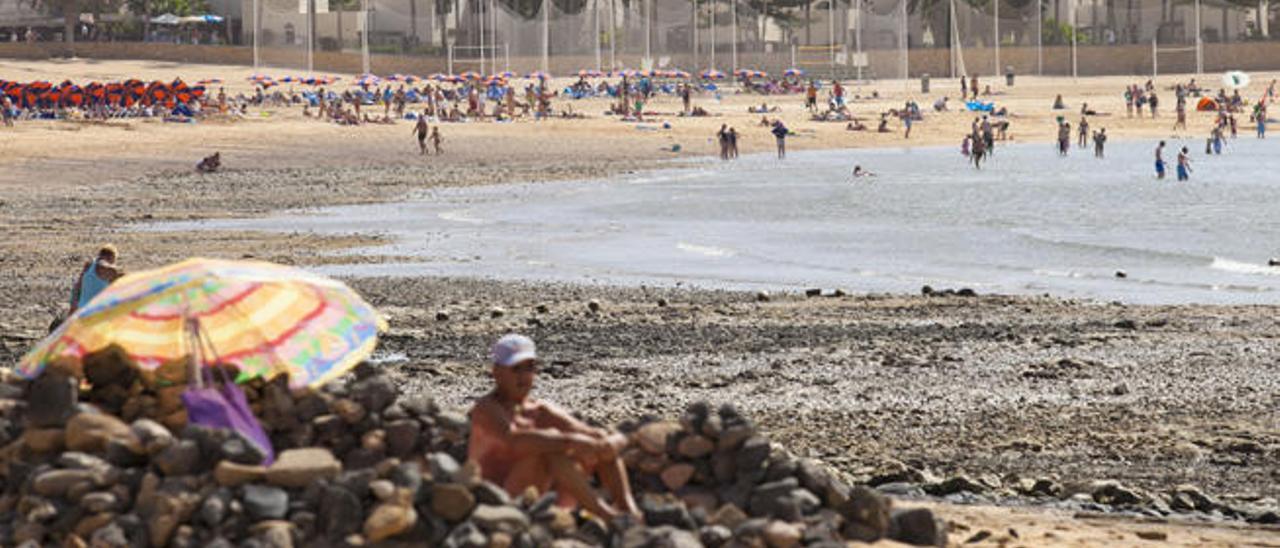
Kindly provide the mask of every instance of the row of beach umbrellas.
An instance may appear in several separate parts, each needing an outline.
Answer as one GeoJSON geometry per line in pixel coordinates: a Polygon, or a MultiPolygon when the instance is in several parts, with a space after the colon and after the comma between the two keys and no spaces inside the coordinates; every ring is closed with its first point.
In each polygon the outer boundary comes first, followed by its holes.
{"type": "MultiPolygon", "coordinates": [[[[353,80],[353,85],[367,88],[390,82],[411,84],[423,81],[449,82],[453,83],[472,82],[490,82],[511,80],[517,77],[516,73],[508,71],[487,75],[471,71],[456,74],[435,73],[427,76],[407,75],[398,73],[382,77],[372,74],[361,74],[353,80]]],[[[621,69],[607,72],[593,69],[582,69],[575,74],[581,78],[603,78],[607,77],[691,79],[694,75],[684,70],[651,70],[621,69]]],[[[287,76],[276,78],[263,74],[254,74],[247,79],[256,84],[268,87],[284,83],[296,83],[308,85],[332,85],[342,79],[336,76],[303,77],[299,76],[287,76]]],[[[699,72],[696,77],[706,80],[720,80],[728,77],[727,73],[712,69],[699,72]]],[[[739,78],[767,78],[769,73],[757,70],[741,69],[733,74],[739,78]]],[[[552,75],[543,71],[533,71],[523,75],[524,79],[542,81],[551,79],[552,75]]],[[[783,73],[786,78],[802,77],[805,73],[802,69],[790,68],[783,73]]]]}
{"type": "Polygon", "coordinates": [[[135,104],[173,106],[187,103],[205,95],[205,80],[192,86],[179,79],[167,82],[157,80],[149,82],[137,79],[111,82],[96,81],[80,84],[67,80],[57,84],[46,81],[21,82],[0,80],[0,90],[17,108],[42,108],[75,107],[90,105],[101,105],[129,107],[135,104]]]}

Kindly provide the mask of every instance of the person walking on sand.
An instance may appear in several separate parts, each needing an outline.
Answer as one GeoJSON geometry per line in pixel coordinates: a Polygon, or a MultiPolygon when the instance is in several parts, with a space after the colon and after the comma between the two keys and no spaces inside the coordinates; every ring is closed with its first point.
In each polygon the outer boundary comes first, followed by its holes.
{"type": "Polygon", "coordinates": [[[1189,152],[1188,148],[1184,146],[1179,153],[1177,157],[1177,181],[1188,181],[1190,173],[1192,172],[1189,156],[1189,152]]]}
{"type": "Polygon", "coordinates": [[[430,127],[427,121],[425,111],[418,118],[413,131],[416,135],[420,151],[420,155],[427,155],[428,151],[426,141],[430,131],[430,127]]]}
{"type": "Polygon", "coordinates": [[[1166,145],[1165,141],[1161,140],[1155,150],[1155,167],[1156,175],[1158,180],[1164,180],[1166,169],[1165,161],[1163,159],[1163,150],[1166,145]]]}
{"type": "Polygon", "coordinates": [[[556,504],[569,509],[578,506],[608,522],[618,518],[639,519],[642,515],[634,499],[625,465],[619,453],[627,446],[628,438],[620,433],[589,426],[555,404],[530,396],[540,363],[533,340],[515,334],[502,337],[492,348],[490,372],[494,388],[475,403],[469,413],[470,423],[467,461],[478,467],[484,479],[500,487],[514,497],[532,488],[539,493],[556,492],[556,504]],[[591,484],[597,479],[601,493],[591,484]]]}
{"type": "Polygon", "coordinates": [[[1175,131],[1179,129],[1186,130],[1186,103],[1185,99],[1179,99],[1176,106],[1176,120],[1173,129],[1175,131]]]}
{"type": "Polygon", "coordinates": [[[776,120],[773,125],[771,132],[775,137],[776,139],[778,158],[780,159],[784,159],[786,155],[785,140],[789,132],[781,120],[776,120]]]}
{"type": "Polygon", "coordinates": [[[1104,158],[1104,150],[1107,137],[1105,132],[1105,128],[1101,128],[1093,135],[1095,158],[1104,158]]]}
{"type": "Polygon", "coordinates": [[[980,136],[975,134],[972,140],[973,142],[970,156],[973,162],[975,169],[980,169],[980,164],[985,158],[987,150],[985,142],[980,136]]]}
{"type": "Polygon", "coordinates": [[[739,155],[738,148],[738,133],[736,132],[736,128],[730,127],[727,136],[730,159],[737,159],[739,155]]]}
{"type": "Polygon", "coordinates": [[[434,154],[438,156],[443,154],[441,144],[444,140],[440,134],[438,125],[432,128],[432,132],[430,136],[430,141],[434,150],[434,154]]]}
{"type": "Polygon", "coordinates": [[[1256,135],[1258,139],[1265,139],[1266,127],[1267,120],[1266,109],[1265,103],[1258,106],[1256,113],[1256,135]]]}
{"type": "Polygon", "coordinates": [[[1060,156],[1067,156],[1070,144],[1070,138],[1071,132],[1069,123],[1064,121],[1060,123],[1058,135],[1058,147],[1060,156]]]}
{"type": "Polygon", "coordinates": [[[85,263],[73,287],[71,295],[69,316],[85,306],[95,297],[109,285],[124,275],[124,271],[117,265],[118,253],[114,245],[106,244],[99,248],[96,258],[92,261],[85,263]]]}
{"type": "Polygon", "coordinates": [[[719,156],[721,160],[729,160],[728,135],[728,128],[727,124],[722,124],[722,127],[717,132],[717,140],[719,144],[719,156]]]}

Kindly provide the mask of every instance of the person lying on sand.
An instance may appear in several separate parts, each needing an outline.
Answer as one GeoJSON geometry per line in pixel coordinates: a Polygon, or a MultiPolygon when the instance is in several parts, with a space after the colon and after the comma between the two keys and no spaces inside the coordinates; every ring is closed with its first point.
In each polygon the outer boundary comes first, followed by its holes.
{"type": "Polygon", "coordinates": [[[196,171],[200,173],[212,173],[217,171],[220,167],[220,152],[215,152],[214,154],[203,158],[196,166],[196,171]]]}
{"type": "Polygon", "coordinates": [[[869,128],[858,119],[854,119],[853,121],[849,122],[846,126],[846,131],[865,131],[869,128]]]}
{"type": "Polygon", "coordinates": [[[495,388],[476,402],[470,413],[471,429],[468,447],[468,461],[477,464],[483,477],[516,497],[532,486],[542,494],[553,489],[559,494],[558,503],[566,507],[581,506],[590,512],[607,520],[622,516],[639,518],[641,514],[633,498],[625,465],[618,454],[628,441],[622,434],[588,426],[554,404],[530,397],[539,364],[534,343],[523,335],[502,336],[493,347],[491,372],[495,388]],[[608,498],[597,493],[589,482],[597,478],[608,498]]]}

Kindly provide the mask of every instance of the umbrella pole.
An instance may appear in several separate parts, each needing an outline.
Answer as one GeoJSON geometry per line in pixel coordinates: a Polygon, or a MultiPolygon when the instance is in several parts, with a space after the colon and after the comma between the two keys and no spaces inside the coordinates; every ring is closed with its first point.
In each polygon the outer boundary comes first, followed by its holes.
{"type": "Polygon", "coordinates": [[[198,333],[199,329],[199,324],[197,319],[193,318],[186,318],[184,322],[184,333],[189,348],[188,357],[189,376],[188,385],[193,378],[197,387],[201,389],[205,388],[201,369],[201,345],[198,333]]]}

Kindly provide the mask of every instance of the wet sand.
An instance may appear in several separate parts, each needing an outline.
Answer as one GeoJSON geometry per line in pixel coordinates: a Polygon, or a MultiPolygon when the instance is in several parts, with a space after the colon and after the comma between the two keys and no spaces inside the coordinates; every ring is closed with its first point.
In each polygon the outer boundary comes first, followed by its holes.
{"type": "MultiPolygon", "coordinates": [[[[991,508],[989,504],[1062,504],[1061,499],[1012,499],[1019,479],[1051,479],[1069,490],[1106,478],[1154,495],[1191,482],[1232,508],[1276,508],[1280,435],[1274,367],[1276,321],[1274,307],[1118,306],[1044,298],[778,295],[763,304],[750,293],[520,284],[419,278],[355,280],[355,285],[390,316],[393,328],[382,349],[407,355],[407,361],[389,364],[407,384],[456,407],[483,391],[483,351],[495,335],[522,330],[538,339],[550,360],[539,392],[606,424],[645,413],[672,415],[690,400],[735,401],[783,444],[800,454],[822,458],[853,480],[869,480],[893,471],[939,480],[961,474],[1000,484],[972,497],[954,495],[938,511],[953,524],[953,542],[985,528],[1006,536],[1005,528],[1054,533],[1008,541],[1040,545],[1138,544],[1135,531],[1153,529],[1184,545],[1264,543],[1276,531],[1232,525],[1192,526],[1074,518],[1083,506],[1043,510],[991,508]],[[588,311],[594,298],[602,312],[588,311]]],[[[0,144],[0,359],[11,363],[40,336],[65,297],[77,268],[103,240],[118,244],[126,269],[137,270],[194,255],[256,258],[301,265],[386,258],[331,256],[328,251],[377,242],[377,233],[323,238],[308,234],[266,235],[246,232],[156,233],[123,230],[131,223],[265,214],[278,209],[386,201],[423,188],[511,181],[598,177],[651,167],[664,158],[712,154],[706,135],[729,119],[743,130],[754,117],[743,113],[700,121],[667,134],[605,119],[535,123],[445,125],[447,156],[427,159],[413,154],[409,126],[341,128],[282,112],[274,119],[178,126],[136,121],[100,126],[32,122],[4,132],[0,144]],[[213,148],[223,150],[227,173],[198,177],[188,167],[213,148]],[[661,150],[683,140],[680,156],[661,150]]],[[[793,140],[800,147],[903,145],[900,135],[852,134],[835,125],[802,123],[798,97],[777,98],[792,129],[814,132],[815,138],[793,140]]],[[[173,76],[180,68],[143,63],[3,63],[0,77],[16,79],[15,65],[43,74],[173,76]]],[[[1068,81],[1020,83],[1014,99],[1042,108],[1014,130],[1018,139],[1045,139],[1052,130],[1052,91],[1068,81]]],[[[917,124],[919,143],[951,143],[970,119],[957,114],[944,125],[917,124]]],[[[1081,88],[1115,98],[1098,106],[1115,112],[1124,78],[1081,79],[1081,88]]],[[[1159,136],[1171,119],[1158,123],[1116,121],[1112,138],[1159,136]]],[[[242,67],[180,67],[187,80],[250,72],[242,67]]],[[[771,147],[768,136],[749,134],[743,152],[771,147]]],[[[726,114],[753,101],[739,97],[723,108],[726,114]]],[[[869,113],[888,106],[887,101],[865,105],[869,113]]]]}

